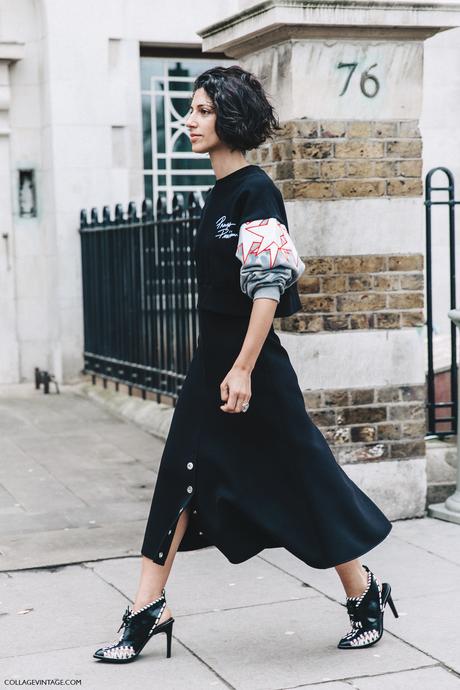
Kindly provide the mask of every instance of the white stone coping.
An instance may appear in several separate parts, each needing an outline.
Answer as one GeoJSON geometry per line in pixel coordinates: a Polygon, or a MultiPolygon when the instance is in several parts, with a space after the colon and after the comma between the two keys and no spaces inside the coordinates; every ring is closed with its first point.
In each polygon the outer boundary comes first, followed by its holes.
{"type": "Polygon", "coordinates": [[[425,211],[422,199],[419,197],[400,198],[336,199],[332,200],[300,199],[285,201],[290,231],[299,254],[306,257],[378,254],[402,254],[425,253],[426,241],[425,237],[424,216],[425,211]]]}
{"type": "Polygon", "coordinates": [[[401,385],[422,385],[425,381],[424,354],[425,347],[421,328],[351,330],[314,333],[294,333],[282,331],[278,333],[282,344],[288,352],[302,391],[319,389],[369,387],[401,385]]]}
{"type": "Polygon", "coordinates": [[[312,0],[308,2],[300,0],[266,0],[234,14],[201,29],[197,33],[203,40],[203,51],[221,51],[286,26],[297,27],[358,27],[362,29],[369,27],[378,27],[392,31],[401,27],[408,35],[411,31],[423,38],[428,37],[443,29],[460,26],[460,2],[423,2],[419,1],[407,2],[395,0],[355,0],[351,2],[344,0],[312,0]]]}

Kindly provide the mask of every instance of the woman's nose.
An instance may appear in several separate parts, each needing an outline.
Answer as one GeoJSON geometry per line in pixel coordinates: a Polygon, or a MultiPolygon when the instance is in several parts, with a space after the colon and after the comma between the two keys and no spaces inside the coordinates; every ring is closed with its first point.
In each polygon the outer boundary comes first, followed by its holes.
{"type": "Polygon", "coordinates": [[[190,128],[194,126],[196,124],[193,119],[193,113],[191,112],[185,116],[185,125],[190,128]]]}

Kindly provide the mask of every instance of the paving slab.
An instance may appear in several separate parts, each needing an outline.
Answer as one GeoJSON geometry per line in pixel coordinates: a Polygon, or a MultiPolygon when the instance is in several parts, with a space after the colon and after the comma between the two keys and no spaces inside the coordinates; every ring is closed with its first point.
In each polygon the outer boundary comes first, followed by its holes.
{"type": "Polygon", "coordinates": [[[427,585],[427,595],[423,599],[419,597],[404,598],[398,602],[398,610],[400,618],[386,617],[386,628],[419,649],[432,656],[460,674],[460,643],[458,635],[458,621],[460,609],[460,585],[456,592],[437,592],[431,587],[429,575],[426,571],[427,585]]]}
{"type": "MultiPolygon", "coordinates": [[[[435,592],[460,590],[460,567],[455,562],[451,562],[416,545],[410,543],[394,535],[392,530],[380,549],[376,549],[360,559],[361,563],[368,565],[383,582],[389,582],[392,589],[392,596],[395,601],[407,597],[423,597],[427,595],[427,575],[429,571],[430,590],[435,592]]],[[[261,557],[284,571],[301,579],[319,591],[339,601],[345,601],[345,594],[339,578],[334,568],[322,570],[309,567],[284,549],[266,549],[261,553],[261,557]]],[[[460,529],[457,537],[460,541],[460,529]]]]}
{"type": "Polygon", "coordinates": [[[24,681],[24,679],[74,679],[82,683],[70,687],[80,687],[86,690],[143,690],[151,688],[165,690],[228,690],[230,686],[219,678],[217,674],[198,659],[174,638],[172,642],[172,656],[167,660],[165,635],[159,635],[149,641],[137,660],[128,664],[110,665],[92,658],[95,645],[76,647],[11,658],[0,659],[0,680],[13,679],[24,681]]]}
{"type": "Polygon", "coordinates": [[[103,642],[105,637],[119,627],[120,610],[124,607],[126,600],[122,594],[98,577],[89,569],[81,565],[77,565],[47,570],[34,570],[0,574],[0,593],[2,629],[2,644],[0,648],[0,658],[61,649],[85,644],[103,642]]]}
{"type": "Polygon", "coordinates": [[[364,678],[356,678],[352,679],[352,687],[360,690],[460,690],[460,678],[453,673],[439,666],[435,666],[426,668],[410,670],[383,675],[364,678]]]}
{"type": "Polygon", "coordinates": [[[395,536],[407,542],[418,546],[426,551],[433,553],[449,561],[460,564],[460,534],[459,525],[435,518],[425,517],[420,519],[406,520],[401,520],[394,523],[395,536]]]}
{"type": "Polygon", "coordinates": [[[145,519],[142,520],[110,524],[101,526],[95,525],[76,528],[65,528],[54,530],[0,536],[0,565],[1,571],[21,570],[51,566],[79,563],[86,560],[94,560],[98,561],[107,558],[139,555],[145,528],[145,519]]]}
{"type": "Polygon", "coordinates": [[[238,690],[271,690],[294,687],[303,684],[397,671],[434,664],[432,658],[387,632],[377,645],[368,648],[345,650],[337,649],[338,640],[350,627],[344,608],[324,597],[312,597],[304,599],[182,617],[177,632],[182,642],[238,690]]]}
{"type": "MultiPolygon", "coordinates": [[[[257,556],[240,564],[231,564],[214,546],[199,550],[177,553],[172,571],[167,583],[166,592],[168,603],[174,615],[180,617],[192,614],[254,606],[275,602],[316,597],[321,596],[318,592],[304,586],[296,579],[278,570],[257,556]]],[[[108,560],[84,564],[105,581],[130,598],[134,597],[138,585],[141,565],[138,558],[108,560]]]]}
{"type": "Polygon", "coordinates": [[[59,565],[109,557],[139,554],[164,442],[125,420],[121,419],[78,392],[78,387],[66,386],[62,393],[45,395],[29,385],[0,387],[0,571],[59,565]]]}
{"type": "Polygon", "coordinates": [[[317,684],[315,683],[306,685],[296,686],[296,690],[300,690],[300,688],[307,688],[315,690],[349,690],[354,687],[347,682],[343,681],[328,682],[327,681],[317,684]]]}

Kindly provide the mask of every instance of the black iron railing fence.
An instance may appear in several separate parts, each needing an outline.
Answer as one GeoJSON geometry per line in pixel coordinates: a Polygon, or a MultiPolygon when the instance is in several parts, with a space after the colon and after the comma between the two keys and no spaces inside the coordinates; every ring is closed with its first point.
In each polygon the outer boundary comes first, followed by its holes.
{"type": "MultiPolygon", "coordinates": [[[[176,401],[197,342],[198,326],[196,307],[196,284],[192,251],[201,213],[198,195],[191,193],[186,200],[179,194],[174,196],[172,213],[168,215],[164,199],[158,199],[155,215],[151,200],[144,200],[140,215],[132,201],[125,213],[121,204],[117,204],[112,219],[109,207],[104,206],[100,220],[97,208],[92,208],[89,220],[86,210],[81,211],[80,224],[83,284],[84,330],[84,372],[125,384],[156,393],[158,401],[165,395],[176,401]]],[[[451,322],[450,400],[437,401],[433,357],[432,257],[432,206],[448,206],[450,309],[456,308],[455,235],[455,207],[460,201],[455,199],[454,176],[446,167],[435,167],[427,173],[425,181],[426,241],[426,289],[428,362],[427,385],[428,434],[444,436],[456,433],[458,411],[456,345],[456,326],[451,322]],[[433,186],[432,179],[436,172],[445,173],[447,186],[433,186]],[[434,200],[431,194],[435,191],[447,191],[447,199],[434,200]],[[435,413],[442,408],[449,412],[443,417],[435,413]]]]}
{"type": "Polygon", "coordinates": [[[140,388],[144,398],[146,390],[156,393],[158,402],[166,395],[176,401],[197,342],[198,328],[196,305],[196,283],[193,258],[193,245],[201,213],[198,195],[190,193],[185,201],[181,194],[174,195],[172,213],[168,215],[163,198],[158,199],[155,214],[150,200],[144,200],[139,216],[134,202],[130,202],[126,214],[121,204],[117,204],[112,218],[109,207],[103,207],[101,219],[96,208],[92,208],[89,219],[86,210],[81,210],[80,223],[83,287],[84,331],[84,372],[98,376],[128,385],[131,394],[132,387],[140,388]]]}
{"type": "Polygon", "coordinates": [[[432,169],[427,173],[425,180],[426,258],[426,272],[427,358],[428,362],[427,381],[427,410],[428,426],[427,433],[436,435],[440,437],[456,434],[458,412],[456,338],[457,340],[456,326],[452,320],[450,324],[450,362],[449,379],[450,399],[437,401],[434,362],[433,294],[432,271],[433,267],[432,252],[432,206],[446,206],[448,210],[449,255],[449,265],[445,267],[445,274],[449,276],[450,305],[445,310],[456,308],[456,292],[455,247],[456,243],[455,232],[455,207],[460,201],[455,199],[454,176],[448,168],[440,166],[432,169]],[[446,178],[446,186],[434,186],[432,178],[437,173],[443,173],[446,178]],[[447,198],[433,200],[432,192],[447,192],[447,198]],[[437,415],[438,409],[446,412],[445,416],[437,415]]]}

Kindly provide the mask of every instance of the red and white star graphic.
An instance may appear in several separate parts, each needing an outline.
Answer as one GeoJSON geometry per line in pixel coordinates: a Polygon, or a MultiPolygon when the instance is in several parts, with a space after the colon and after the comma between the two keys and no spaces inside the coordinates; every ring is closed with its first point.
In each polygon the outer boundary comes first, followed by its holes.
{"type": "Polygon", "coordinates": [[[278,252],[282,252],[286,259],[297,267],[299,257],[291,239],[284,225],[275,218],[268,218],[259,220],[249,221],[241,225],[239,238],[241,243],[237,246],[242,248],[242,262],[244,266],[250,253],[258,255],[264,251],[270,252],[270,268],[272,268],[277,260],[278,256],[278,252]]]}

